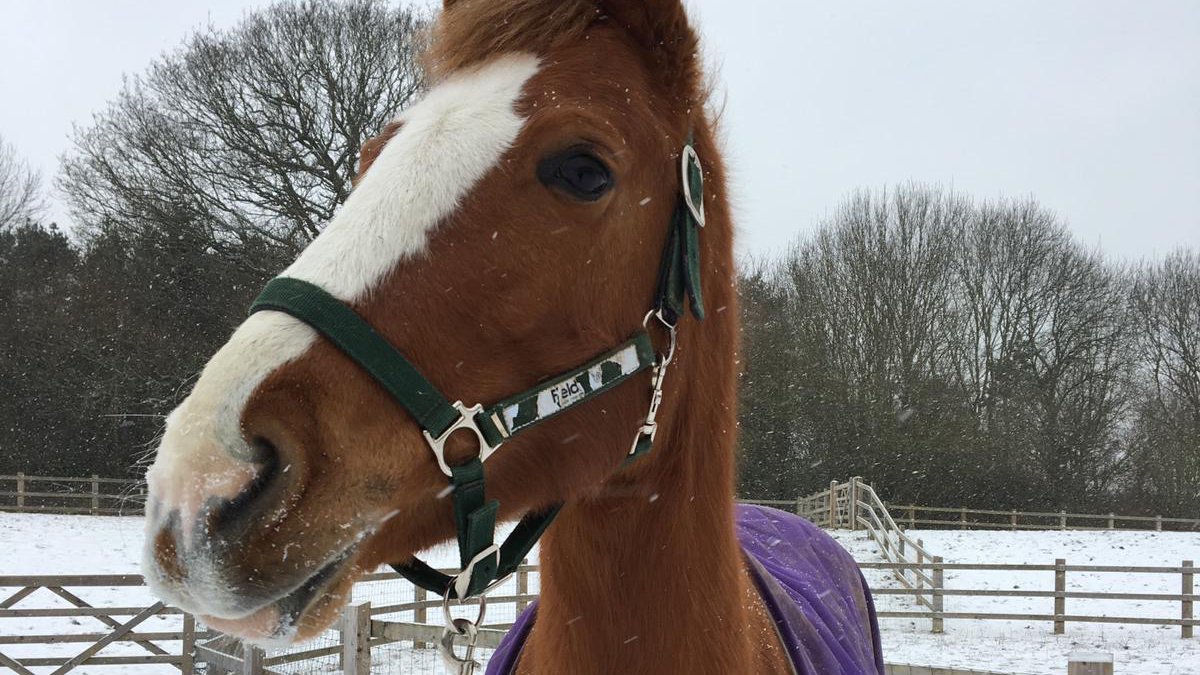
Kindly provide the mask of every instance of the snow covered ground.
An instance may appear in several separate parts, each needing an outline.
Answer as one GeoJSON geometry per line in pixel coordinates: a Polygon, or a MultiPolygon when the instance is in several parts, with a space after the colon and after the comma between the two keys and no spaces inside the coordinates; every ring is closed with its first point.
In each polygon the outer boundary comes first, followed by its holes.
{"type": "MultiPolygon", "coordinates": [[[[1050,622],[946,620],[944,635],[931,634],[929,620],[887,619],[881,620],[887,661],[919,665],[983,669],[1033,675],[1065,673],[1069,654],[1076,650],[1112,652],[1118,674],[1155,675],[1200,674],[1200,638],[1182,640],[1179,627],[1067,623],[1065,635],[1053,635],[1050,622]]],[[[1184,560],[1200,561],[1200,533],[1147,532],[909,531],[914,538],[923,538],[926,549],[950,563],[1053,564],[1056,558],[1064,558],[1069,565],[1178,566],[1184,560]]],[[[1069,573],[1066,578],[1068,591],[1178,594],[1182,591],[1180,574],[1069,573]]],[[[947,589],[1012,589],[1053,591],[1054,572],[949,571],[944,574],[947,589]]],[[[1181,608],[1179,602],[1068,599],[1067,614],[1109,616],[1179,618],[1181,608]]],[[[946,596],[946,612],[1053,614],[1053,598],[946,596]]],[[[835,537],[860,561],[881,560],[865,533],[834,532],[835,537]]],[[[877,596],[879,610],[912,611],[912,601],[904,596],[877,596]]],[[[866,577],[874,588],[895,588],[899,585],[888,572],[867,570],[866,577]]]]}
{"type": "MultiPolygon", "coordinates": [[[[1200,675],[1200,639],[1181,640],[1178,627],[1067,624],[1067,635],[1054,636],[1049,622],[947,621],[944,635],[931,635],[928,621],[882,620],[887,661],[929,666],[970,668],[1023,675],[1064,674],[1069,652],[1082,649],[1114,652],[1119,675],[1200,675]]],[[[950,562],[1052,563],[1056,557],[1073,564],[1177,566],[1184,559],[1200,560],[1200,534],[1139,532],[989,532],[927,531],[913,534],[924,539],[927,548],[950,562]]],[[[141,519],[0,513],[0,575],[37,574],[137,574],[142,537],[141,519]]],[[[1180,575],[1069,574],[1068,589],[1160,593],[1180,593],[1180,575]]],[[[1053,590],[1053,573],[946,572],[947,588],[1053,590]]],[[[1178,603],[1068,600],[1067,613],[1178,617],[1178,603]]],[[[1051,613],[1052,599],[950,597],[946,598],[946,611],[1051,613]]],[[[0,635],[22,635],[64,632],[101,632],[104,628],[86,616],[73,619],[0,619],[0,635]]],[[[441,674],[436,653],[397,648],[376,651],[376,660],[386,665],[379,672],[441,674]]],[[[152,598],[141,588],[108,589],[70,589],[94,604],[148,605],[152,598]]],[[[413,594],[408,584],[378,583],[356,588],[356,598],[380,605],[409,601],[413,594]]],[[[880,559],[863,533],[838,532],[834,534],[861,562],[880,559]]],[[[13,656],[74,653],[84,646],[3,646],[0,651],[13,656]]],[[[163,667],[94,668],[83,671],[105,674],[144,674],[174,671],[163,667]]],[[[21,607],[67,606],[43,590],[16,606],[21,607]]],[[[911,609],[910,600],[896,596],[879,596],[879,608],[911,609]]],[[[317,664],[310,663],[288,672],[329,672],[336,667],[336,659],[317,664]]],[[[866,572],[873,587],[894,587],[896,583],[883,572],[866,572]]],[[[179,623],[175,617],[154,618],[148,630],[173,630],[179,623]]],[[[512,621],[512,605],[489,612],[489,622],[512,621]]],[[[447,548],[434,556],[435,564],[453,564],[453,551],[447,548]]],[[[140,653],[135,647],[127,646],[104,653],[140,653]]],[[[15,589],[0,589],[0,601],[15,589]]]]}

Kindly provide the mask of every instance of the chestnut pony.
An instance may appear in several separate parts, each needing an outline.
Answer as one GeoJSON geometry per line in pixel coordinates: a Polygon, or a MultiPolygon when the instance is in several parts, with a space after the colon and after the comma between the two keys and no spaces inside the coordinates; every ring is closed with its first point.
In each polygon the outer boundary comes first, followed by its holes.
{"type": "Polygon", "coordinates": [[[738,325],[731,217],[693,31],[680,0],[447,0],[429,54],[432,90],[363,149],[359,181],[351,197],[325,231],[261,298],[253,313],[209,363],[187,399],[171,415],[149,481],[145,575],[158,594],[220,630],[257,642],[289,643],[316,635],[336,619],[356,578],[381,564],[399,562],[410,577],[458,599],[478,595],[558,516],[541,541],[542,601],[518,667],[528,673],[796,673],[736,538],[733,496],[738,325]],[[412,561],[413,553],[458,535],[465,572],[444,580],[412,561]],[[501,550],[491,539],[494,522],[525,519],[514,545],[501,550]],[[448,401],[512,404],[474,410],[448,401]]]}

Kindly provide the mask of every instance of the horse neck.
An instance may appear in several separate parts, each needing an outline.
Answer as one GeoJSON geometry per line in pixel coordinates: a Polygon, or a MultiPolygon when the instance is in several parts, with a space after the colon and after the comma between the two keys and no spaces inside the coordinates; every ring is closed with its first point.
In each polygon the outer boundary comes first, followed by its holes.
{"type": "MultiPolygon", "coordinates": [[[[714,242],[705,248],[718,258],[709,257],[705,291],[710,318],[702,323],[689,319],[681,329],[681,350],[669,373],[660,431],[652,456],[604,487],[597,496],[569,504],[543,540],[541,552],[541,604],[534,632],[523,658],[522,672],[561,673],[739,672],[750,662],[754,628],[762,623],[751,616],[760,606],[747,576],[734,529],[734,465],[737,329],[736,297],[731,283],[732,255],[727,242],[714,242]]],[[[719,237],[711,220],[703,235],[719,237]]]]}

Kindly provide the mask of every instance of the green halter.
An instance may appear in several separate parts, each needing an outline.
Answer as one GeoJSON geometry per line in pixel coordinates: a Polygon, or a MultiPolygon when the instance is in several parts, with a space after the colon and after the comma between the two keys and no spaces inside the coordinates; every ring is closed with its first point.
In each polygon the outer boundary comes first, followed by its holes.
{"type": "Polygon", "coordinates": [[[699,229],[704,226],[703,170],[690,140],[682,152],[682,187],[669,232],[658,280],[656,306],[646,318],[656,317],[672,334],[669,353],[656,357],[651,339],[645,328],[617,348],[568,373],[550,379],[528,391],[488,407],[452,402],[421,374],[414,365],[351,308],[313,283],[282,277],[271,281],[251,307],[251,312],[281,311],[311,326],[369,374],[418,423],[441,469],[449,478],[462,572],[451,577],[417,559],[392,567],[415,584],[440,595],[459,600],[478,596],[513,574],[558,513],[562,505],[525,516],[502,545],[493,543],[500,503],[486,500],[484,463],[512,437],[563,412],[576,407],[646,371],[653,370],[651,407],[627,458],[627,463],[651,451],[665,375],[675,349],[675,332],[689,295],[694,316],[704,319],[699,262],[699,229]],[[458,431],[468,431],[478,437],[479,455],[462,466],[449,467],[444,454],[446,440],[458,431]]]}

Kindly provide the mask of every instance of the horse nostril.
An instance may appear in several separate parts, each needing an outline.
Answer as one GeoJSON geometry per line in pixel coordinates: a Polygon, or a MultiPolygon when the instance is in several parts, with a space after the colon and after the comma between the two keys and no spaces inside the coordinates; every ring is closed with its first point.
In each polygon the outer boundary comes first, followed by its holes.
{"type": "Polygon", "coordinates": [[[263,436],[255,436],[248,441],[252,452],[252,460],[257,469],[255,476],[238,495],[228,500],[214,506],[210,512],[210,532],[228,535],[242,528],[268,506],[278,500],[267,498],[275,496],[279,492],[282,473],[281,454],[276,444],[263,436]]]}
{"type": "Polygon", "coordinates": [[[269,439],[260,435],[252,438],[250,444],[254,463],[262,465],[278,464],[280,454],[277,446],[269,439]]]}

